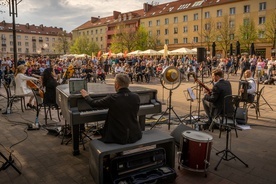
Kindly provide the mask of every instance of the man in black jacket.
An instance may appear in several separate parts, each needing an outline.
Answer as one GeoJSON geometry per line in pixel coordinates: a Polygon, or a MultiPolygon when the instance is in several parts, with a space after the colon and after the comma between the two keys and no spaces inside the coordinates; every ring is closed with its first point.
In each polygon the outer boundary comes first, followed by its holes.
{"type": "Polygon", "coordinates": [[[128,75],[124,74],[117,74],[115,77],[115,86],[116,94],[109,95],[103,98],[98,100],[94,100],[89,96],[88,92],[83,89],[81,91],[82,95],[88,103],[90,105],[93,107],[97,107],[108,108],[107,118],[106,119],[102,134],[102,138],[100,140],[106,143],[113,143],[124,144],[133,143],[141,139],[142,135],[140,125],[137,119],[137,115],[139,110],[140,103],[140,99],[138,94],[131,92],[128,88],[130,81],[128,75]]]}
{"type": "MultiPolygon", "coordinates": [[[[230,107],[230,103],[228,104],[224,104],[224,97],[230,95],[232,95],[232,90],[231,85],[229,81],[223,79],[223,73],[222,71],[218,69],[219,70],[214,70],[212,73],[212,79],[214,83],[213,89],[212,89],[210,94],[206,93],[203,99],[203,106],[206,113],[209,119],[208,120],[206,123],[206,128],[212,121],[212,117],[213,119],[216,115],[224,113],[224,107],[230,107]]],[[[227,112],[229,111],[226,108],[227,112]]],[[[228,109],[231,110],[233,109],[228,109]]]]}

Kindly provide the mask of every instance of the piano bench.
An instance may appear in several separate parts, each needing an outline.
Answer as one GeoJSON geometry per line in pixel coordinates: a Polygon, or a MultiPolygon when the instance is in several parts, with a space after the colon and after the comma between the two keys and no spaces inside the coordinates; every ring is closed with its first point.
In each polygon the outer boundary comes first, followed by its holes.
{"type": "Polygon", "coordinates": [[[113,143],[109,144],[104,143],[98,140],[92,140],[89,144],[89,160],[90,172],[95,182],[95,183],[100,184],[104,183],[103,168],[104,170],[103,160],[105,156],[113,155],[124,151],[131,150],[147,146],[151,146],[155,145],[157,147],[161,147],[165,149],[166,153],[166,162],[168,167],[174,168],[175,162],[175,147],[174,138],[171,136],[161,131],[153,129],[153,130],[144,131],[141,139],[134,143],[122,145],[113,143]]]}

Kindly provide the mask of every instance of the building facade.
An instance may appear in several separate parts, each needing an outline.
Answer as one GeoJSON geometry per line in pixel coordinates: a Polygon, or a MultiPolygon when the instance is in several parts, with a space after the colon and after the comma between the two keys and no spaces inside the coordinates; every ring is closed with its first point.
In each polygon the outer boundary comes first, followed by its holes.
{"type": "MultiPolygon", "coordinates": [[[[162,4],[152,5],[145,3],[142,9],[125,13],[115,12],[113,16],[100,18],[92,24],[92,19],[86,23],[73,30],[73,39],[80,35],[86,35],[95,41],[100,47],[106,53],[111,43],[112,37],[115,33],[116,24],[132,20],[132,25],[143,25],[149,34],[157,38],[158,44],[162,50],[164,44],[168,45],[169,50],[185,47],[187,48],[204,47],[210,51],[211,42],[218,42],[222,40],[222,36],[218,30],[223,29],[223,25],[227,22],[227,26],[228,32],[226,36],[229,37],[226,45],[234,44],[241,39],[238,35],[240,26],[251,20],[254,22],[257,33],[257,39],[254,41],[256,53],[265,57],[269,57],[272,53],[272,49],[275,41],[265,41],[265,23],[272,15],[276,13],[276,1],[272,0],[186,0],[180,0],[162,4]],[[94,40],[100,35],[90,35],[86,32],[93,29],[102,29],[107,31],[100,36],[104,39],[98,41],[94,40]]],[[[216,49],[220,55],[224,55],[222,46],[217,45],[216,49]]],[[[242,45],[243,52],[248,52],[248,47],[242,45]]]]}
{"type": "MultiPolygon", "coordinates": [[[[57,56],[63,54],[63,51],[57,51],[56,45],[59,41],[61,35],[65,33],[62,28],[52,27],[48,27],[41,25],[38,26],[34,25],[27,24],[23,25],[24,24],[16,24],[16,31],[17,53],[19,59],[19,56],[25,57],[28,56],[42,56],[40,55],[49,56],[57,56]]],[[[0,52],[0,58],[7,57],[13,58],[14,53],[13,42],[13,36],[12,23],[7,23],[4,21],[0,22],[1,47],[0,52]]],[[[71,34],[66,34],[66,38],[71,41],[71,34]]]]}

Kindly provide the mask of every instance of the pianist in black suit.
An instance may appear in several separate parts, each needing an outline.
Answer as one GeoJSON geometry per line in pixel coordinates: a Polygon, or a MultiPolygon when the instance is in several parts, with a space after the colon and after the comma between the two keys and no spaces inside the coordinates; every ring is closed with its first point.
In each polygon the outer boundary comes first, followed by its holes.
{"type": "Polygon", "coordinates": [[[115,77],[115,82],[114,86],[117,93],[115,94],[109,95],[103,98],[98,100],[94,100],[90,97],[88,92],[82,88],[81,93],[90,106],[95,107],[108,108],[107,119],[106,117],[105,123],[102,134],[102,138],[100,140],[106,143],[113,143],[124,144],[133,143],[141,139],[142,135],[140,125],[137,119],[137,115],[139,110],[140,103],[140,99],[138,94],[131,92],[128,88],[130,81],[128,75],[124,74],[117,74],[115,77]]]}
{"type": "MultiPolygon", "coordinates": [[[[209,94],[205,91],[206,93],[203,99],[203,106],[206,113],[209,119],[206,123],[206,126],[203,128],[208,128],[210,123],[212,122],[212,118],[216,117],[215,116],[223,113],[224,106],[227,107],[225,108],[230,107],[230,104],[226,105],[224,105],[224,98],[225,96],[232,95],[232,91],[231,84],[230,82],[223,79],[223,73],[221,70],[217,69],[212,72],[212,79],[214,84],[213,88],[209,94]]],[[[233,109],[226,110],[228,112],[229,112],[233,109]]]]}

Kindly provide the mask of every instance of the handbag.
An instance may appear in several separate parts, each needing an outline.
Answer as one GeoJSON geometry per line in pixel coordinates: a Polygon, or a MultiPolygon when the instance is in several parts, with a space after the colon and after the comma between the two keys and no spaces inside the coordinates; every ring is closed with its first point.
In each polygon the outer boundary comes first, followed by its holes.
{"type": "Polygon", "coordinates": [[[238,107],[236,111],[236,115],[235,117],[237,124],[241,124],[243,125],[247,124],[248,116],[248,112],[247,108],[242,108],[238,107]]]}

